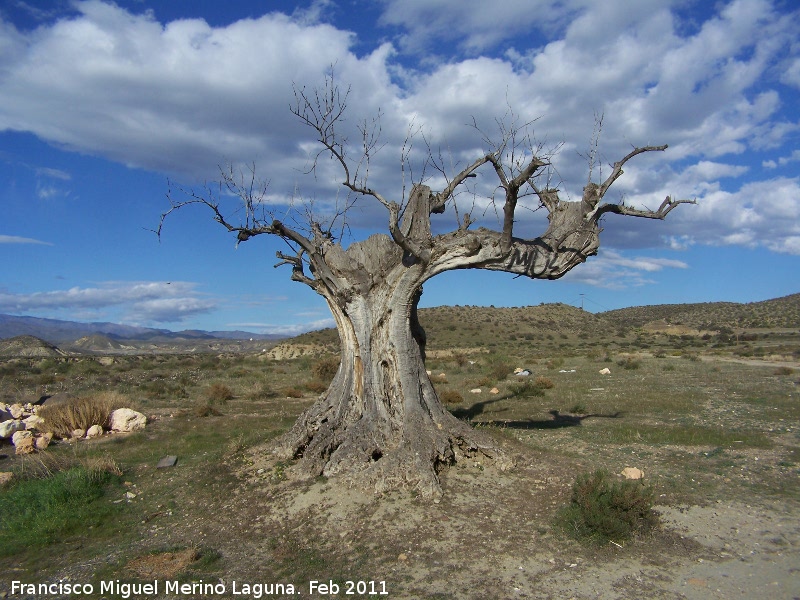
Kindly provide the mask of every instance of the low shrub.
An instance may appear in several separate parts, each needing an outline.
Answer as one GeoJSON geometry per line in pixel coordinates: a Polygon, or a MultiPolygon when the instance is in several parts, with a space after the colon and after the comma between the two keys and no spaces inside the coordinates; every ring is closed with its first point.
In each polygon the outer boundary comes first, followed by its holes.
{"type": "Polygon", "coordinates": [[[520,383],[509,385],[510,396],[523,398],[536,397],[541,397],[545,395],[544,388],[537,386],[535,382],[528,380],[526,380],[520,383]]]}
{"type": "Polygon", "coordinates": [[[464,400],[463,396],[457,391],[448,389],[443,391],[439,393],[439,398],[443,403],[448,404],[455,404],[462,403],[464,400]]]}
{"type": "Polygon", "coordinates": [[[552,389],[555,385],[552,380],[546,377],[542,376],[538,376],[535,380],[534,384],[538,387],[542,389],[552,389]]]}
{"type": "Polygon", "coordinates": [[[59,438],[71,437],[72,432],[77,429],[87,430],[94,425],[103,426],[114,409],[123,407],[129,404],[123,396],[114,392],[109,392],[74,398],[60,404],[50,406],[46,405],[39,410],[38,414],[45,422],[45,428],[59,438]]]}
{"type": "Polygon", "coordinates": [[[312,373],[316,379],[322,382],[327,382],[328,384],[332,381],[338,370],[340,363],[340,359],[337,357],[327,357],[321,359],[314,364],[311,368],[312,373]]]}
{"type": "Polygon", "coordinates": [[[618,542],[629,539],[634,535],[646,532],[658,524],[658,515],[653,510],[654,493],[652,488],[639,481],[614,481],[606,470],[598,470],[593,473],[578,475],[572,489],[571,502],[558,512],[556,525],[572,537],[582,540],[603,543],[610,541],[618,542]]]}
{"type": "Polygon", "coordinates": [[[329,388],[329,384],[316,379],[306,382],[305,387],[310,391],[314,393],[320,394],[324,392],[329,388]]]}
{"type": "Polygon", "coordinates": [[[627,370],[634,370],[639,369],[641,365],[640,361],[631,357],[626,357],[617,361],[617,365],[627,370]]]}
{"type": "Polygon", "coordinates": [[[286,397],[291,398],[303,398],[303,392],[296,388],[292,387],[288,387],[283,389],[283,393],[286,397]]]}
{"type": "Polygon", "coordinates": [[[205,396],[209,404],[224,404],[233,399],[234,397],[233,391],[226,384],[214,383],[209,386],[205,391],[205,396]]]}

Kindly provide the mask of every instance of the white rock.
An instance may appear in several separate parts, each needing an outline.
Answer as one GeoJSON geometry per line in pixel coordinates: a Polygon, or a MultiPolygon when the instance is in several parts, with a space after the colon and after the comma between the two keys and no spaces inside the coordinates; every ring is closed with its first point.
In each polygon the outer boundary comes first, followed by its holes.
{"type": "Polygon", "coordinates": [[[25,424],[27,430],[41,430],[44,426],[44,419],[34,414],[23,420],[25,424]]]}
{"type": "Polygon", "coordinates": [[[36,450],[43,450],[47,448],[51,442],[53,437],[53,432],[47,432],[35,438],[34,443],[36,450]]]}
{"type": "Polygon", "coordinates": [[[482,389],[480,388],[475,388],[470,390],[470,393],[476,394],[480,394],[482,393],[482,389]]]}
{"type": "Polygon", "coordinates": [[[627,479],[635,480],[644,479],[644,472],[638,468],[632,467],[627,467],[622,470],[621,474],[627,479]]]}
{"type": "Polygon", "coordinates": [[[86,431],[86,438],[94,438],[99,437],[103,435],[103,428],[99,425],[93,425],[86,431]]]}
{"type": "Polygon", "coordinates": [[[22,404],[16,403],[9,406],[8,411],[10,412],[13,419],[21,419],[24,413],[24,408],[22,404]]]}
{"type": "Polygon", "coordinates": [[[611,372],[609,368],[604,368],[598,372],[601,374],[606,375],[611,374],[611,372]]]}
{"type": "Polygon", "coordinates": [[[20,430],[13,433],[12,438],[12,444],[15,446],[19,445],[24,439],[32,438],[33,434],[29,431],[25,430],[20,430]]]}
{"type": "Polygon", "coordinates": [[[108,429],[121,432],[130,432],[140,430],[144,428],[147,420],[145,415],[128,408],[121,408],[113,411],[110,415],[108,421],[108,429]]]}
{"type": "Polygon", "coordinates": [[[500,392],[498,388],[494,387],[490,390],[490,393],[495,395],[500,393],[498,392],[500,392]]]}
{"type": "Polygon", "coordinates": [[[25,425],[22,421],[12,420],[8,420],[0,423],[0,438],[7,438],[11,437],[13,433],[25,429],[25,425]]]}

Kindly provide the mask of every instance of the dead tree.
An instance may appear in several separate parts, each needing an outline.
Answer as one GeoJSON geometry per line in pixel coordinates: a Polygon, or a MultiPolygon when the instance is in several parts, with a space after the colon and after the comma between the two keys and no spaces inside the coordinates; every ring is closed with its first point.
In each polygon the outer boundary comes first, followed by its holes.
{"type": "Polygon", "coordinates": [[[438,274],[455,269],[489,269],[542,279],[557,279],[598,251],[601,216],[610,213],[662,220],[677,205],[691,201],[666,198],[657,210],[642,210],[619,204],[602,203],[606,192],[621,174],[626,162],[641,153],[666,150],[666,146],[637,147],[613,165],[611,173],[601,184],[588,183],[579,201],[562,201],[558,190],[535,183],[549,161],[537,155],[535,146],[521,144],[521,129],[510,126],[488,152],[453,176],[438,193],[423,184],[414,184],[404,204],[368,186],[368,164],[377,147],[376,128],[366,123],[361,129],[362,147],[354,162],[337,130],[348,98],[330,80],[325,88],[310,94],[298,89],[292,112],[316,133],[323,155],[333,158],[342,170],[342,184],[355,195],[380,203],[387,210],[389,235],[377,234],[344,248],[324,226],[310,217],[302,231],[264,212],[260,200],[266,189],[257,185],[254,171],[243,180],[224,170],[221,185],[242,198],[245,218],[235,223],[220,210],[219,195],[191,193],[162,215],[162,220],[175,209],[198,202],[212,209],[215,219],[242,242],[264,233],[280,237],[292,248],[291,252],[278,252],[279,264],[292,266],[291,279],[306,284],[325,299],[335,319],[341,343],[341,363],[331,385],[277,442],[273,449],[281,458],[297,460],[295,469],[310,476],[325,475],[380,491],[408,487],[427,497],[441,495],[438,474],[444,467],[466,458],[497,461],[502,468],[508,461],[492,440],[451,415],[440,402],[424,366],[425,338],[416,313],[424,282],[438,274]],[[497,179],[502,229],[474,228],[470,215],[459,216],[456,230],[433,236],[430,219],[454,203],[460,185],[480,169],[497,179]],[[541,236],[523,240],[513,234],[519,199],[528,196],[548,213],[549,225],[541,236]]]}

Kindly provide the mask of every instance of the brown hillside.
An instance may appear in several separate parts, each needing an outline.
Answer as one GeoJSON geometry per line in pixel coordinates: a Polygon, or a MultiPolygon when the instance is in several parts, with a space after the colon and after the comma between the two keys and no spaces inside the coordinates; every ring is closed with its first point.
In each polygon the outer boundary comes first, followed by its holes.
{"type": "Polygon", "coordinates": [[[745,304],[726,302],[683,304],[669,304],[626,308],[605,312],[597,315],[622,327],[640,327],[656,321],[662,321],[670,325],[681,325],[698,329],[712,330],[746,328],[793,328],[800,327],[800,293],[775,299],[745,304]]]}
{"type": "Polygon", "coordinates": [[[23,335],[7,339],[0,340],[0,357],[6,358],[19,357],[44,358],[65,356],[66,353],[45,341],[33,336],[23,335]]]}

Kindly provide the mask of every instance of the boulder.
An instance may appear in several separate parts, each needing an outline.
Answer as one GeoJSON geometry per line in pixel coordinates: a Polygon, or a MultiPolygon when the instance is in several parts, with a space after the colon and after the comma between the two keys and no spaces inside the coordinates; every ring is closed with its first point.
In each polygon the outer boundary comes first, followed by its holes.
{"type": "Polygon", "coordinates": [[[51,442],[53,437],[53,432],[48,432],[34,438],[34,443],[36,450],[43,450],[47,448],[51,442]]]}
{"type": "Polygon", "coordinates": [[[86,438],[94,438],[99,437],[103,435],[103,428],[99,425],[93,425],[86,431],[86,438]]]}
{"type": "Polygon", "coordinates": [[[86,433],[87,432],[83,429],[78,428],[78,429],[73,430],[71,434],[71,437],[75,439],[79,439],[84,437],[86,433]]]}
{"type": "Polygon", "coordinates": [[[12,420],[13,418],[10,412],[7,408],[5,404],[0,403],[0,423],[8,420],[12,420]]]}
{"type": "Polygon", "coordinates": [[[0,438],[10,438],[13,434],[15,432],[25,429],[25,425],[22,421],[12,420],[8,420],[0,423],[0,438]]]}
{"type": "Polygon", "coordinates": [[[632,467],[627,467],[622,470],[621,474],[627,479],[634,480],[639,480],[644,478],[644,472],[638,468],[632,467]]]}
{"type": "Polygon", "coordinates": [[[600,370],[599,373],[600,374],[606,375],[611,374],[611,372],[609,368],[604,368],[600,370]]]}
{"type": "Polygon", "coordinates": [[[25,413],[23,405],[18,403],[16,403],[9,406],[8,409],[13,419],[21,419],[25,413]]]}
{"type": "Polygon", "coordinates": [[[145,415],[128,408],[121,408],[113,411],[110,415],[108,421],[108,429],[119,432],[130,432],[140,430],[144,428],[147,420],[145,415]]]}
{"type": "Polygon", "coordinates": [[[22,421],[25,423],[26,429],[31,430],[42,430],[44,426],[44,419],[43,419],[37,415],[33,414],[22,421]]]}
{"type": "Polygon", "coordinates": [[[15,453],[18,455],[30,454],[35,452],[35,438],[32,436],[20,439],[18,443],[15,446],[15,453]]]}
{"type": "Polygon", "coordinates": [[[22,440],[26,439],[33,438],[33,434],[29,431],[25,430],[20,430],[15,432],[12,436],[12,443],[15,447],[19,445],[22,440]]]}

